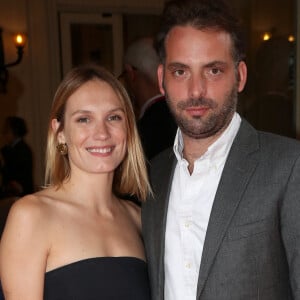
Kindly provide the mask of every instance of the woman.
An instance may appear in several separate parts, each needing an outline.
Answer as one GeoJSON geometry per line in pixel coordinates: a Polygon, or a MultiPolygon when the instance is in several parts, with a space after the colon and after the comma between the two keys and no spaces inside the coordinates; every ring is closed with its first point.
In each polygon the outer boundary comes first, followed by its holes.
{"type": "Polygon", "coordinates": [[[150,299],[144,250],[141,237],[140,208],[133,203],[121,199],[122,195],[133,195],[144,200],[149,190],[147,174],[130,100],[121,84],[109,73],[100,67],[94,66],[83,66],[71,70],[57,90],[50,115],[46,160],[46,181],[50,185],[41,191],[24,197],[17,201],[10,211],[0,246],[0,273],[5,299],[9,300],[72,299],[80,300],[95,299],[119,299],[137,300],[150,299]]]}

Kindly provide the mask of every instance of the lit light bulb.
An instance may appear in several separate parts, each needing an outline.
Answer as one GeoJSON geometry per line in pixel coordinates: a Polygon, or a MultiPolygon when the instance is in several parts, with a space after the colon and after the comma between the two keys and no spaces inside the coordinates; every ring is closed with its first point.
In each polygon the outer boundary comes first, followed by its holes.
{"type": "Polygon", "coordinates": [[[26,41],[25,37],[26,36],[22,34],[18,34],[14,36],[15,45],[18,47],[22,47],[24,46],[26,41]]]}
{"type": "Polygon", "coordinates": [[[263,34],[263,40],[266,41],[270,40],[271,36],[272,35],[268,32],[267,32],[263,34]]]}

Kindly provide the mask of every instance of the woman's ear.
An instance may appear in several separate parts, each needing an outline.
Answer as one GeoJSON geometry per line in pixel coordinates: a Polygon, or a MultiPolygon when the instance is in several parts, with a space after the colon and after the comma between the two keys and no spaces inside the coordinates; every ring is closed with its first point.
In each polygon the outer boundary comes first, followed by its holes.
{"type": "Polygon", "coordinates": [[[52,119],[51,124],[52,129],[54,133],[58,133],[57,134],[58,143],[65,143],[65,139],[63,131],[60,131],[58,132],[60,126],[60,122],[56,119],[52,119]]]}

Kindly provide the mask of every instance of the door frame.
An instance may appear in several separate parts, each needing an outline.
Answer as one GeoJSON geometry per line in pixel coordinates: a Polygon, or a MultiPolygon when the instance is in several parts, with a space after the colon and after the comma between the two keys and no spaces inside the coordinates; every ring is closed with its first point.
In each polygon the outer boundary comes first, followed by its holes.
{"type": "Polygon", "coordinates": [[[61,47],[62,67],[63,76],[71,69],[72,65],[72,58],[70,54],[72,53],[71,28],[71,24],[84,24],[103,25],[103,24],[112,26],[113,54],[113,62],[114,60],[113,71],[114,74],[120,74],[122,69],[123,41],[122,37],[123,33],[122,22],[122,15],[117,13],[107,14],[103,15],[100,13],[92,13],[86,12],[78,13],[62,12],[60,15],[60,35],[61,33],[60,42],[61,47]]]}

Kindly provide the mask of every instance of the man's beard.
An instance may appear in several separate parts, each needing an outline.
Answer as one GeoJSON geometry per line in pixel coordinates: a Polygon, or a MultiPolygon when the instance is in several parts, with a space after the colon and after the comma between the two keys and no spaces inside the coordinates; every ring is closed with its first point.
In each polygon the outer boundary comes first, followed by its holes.
{"type": "Polygon", "coordinates": [[[206,138],[222,132],[228,125],[231,120],[233,115],[236,110],[238,94],[237,84],[235,84],[231,91],[225,94],[225,100],[221,107],[218,108],[217,102],[212,99],[206,98],[201,97],[196,99],[191,98],[187,100],[183,100],[178,102],[176,107],[173,106],[172,100],[170,100],[169,96],[165,88],[165,96],[169,106],[170,110],[174,117],[179,127],[184,134],[192,138],[197,139],[206,138]],[[191,118],[187,118],[182,115],[178,113],[189,107],[202,107],[207,108],[213,112],[208,116],[200,117],[202,116],[193,116],[191,120],[191,118]]]}

